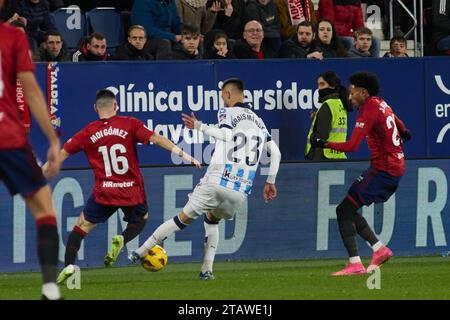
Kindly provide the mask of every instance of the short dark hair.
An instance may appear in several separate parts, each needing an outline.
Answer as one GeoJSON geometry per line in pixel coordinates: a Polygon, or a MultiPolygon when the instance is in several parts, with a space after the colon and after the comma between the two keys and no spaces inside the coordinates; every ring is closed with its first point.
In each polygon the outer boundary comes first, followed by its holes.
{"type": "Polygon", "coordinates": [[[102,40],[106,39],[104,35],[105,34],[103,34],[99,32],[93,32],[88,38],[88,43],[90,44],[94,38],[98,40],[102,40]]]}
{"type": "Polygon", "coordinates": [[[378,78],[374,74],[367,72],[360,72],[354,74],[349,77],[349,81],[352,86],[353,84],[356,88],[357,87],[365,88],[368,92],[370,96],[375,96],[379,93],[380,89],[380,86],[378,78]]]}
{"type": "Polygon", "coordinates": [[[297,32],[300,27],[311,27],[312,31],[315,32],[315,29],[313,23],[309,21],[305,20],[301,22],[297,25],[297,32]]]}
{"type": "Polygon", "coordinates": [[[226,80],[225,80],[223,84],[222,89],[223,89],[227,86],[231,86],[236,89],[240,92],[242,93],[244,90],[244,84],[242,80],[238,78],[230,78],[226,80]]]}
{"type": "Polygon", "coordinates": [[[407,48],[407,40],[402,36],[395,36],[391,38],[390,43],[390,47],[391,49],[395,41],[396,42],[403,43],[405,44],[405,48],[407,48]]]}
{"type": "Polygon", "coordinates": [[[182,27],[181,34],[182,35],[192,35],[199,36],[200,34],[200,30],[197,28],[189,25],[185,25],[182,27]]]}
{"type": "Polygon", "coordinates": [[[50,35],[51,36],[58,36],[63,40],[61,33],[57,30],[56,29],[52,29],[52,30],[47,31],[44,36],[44,41],[47,41],[50,35]]]}
{"type": "Polygon", "coordinates": [[[104,100],[102,99],[109,100],[116,100],[116,96],[115,95],[111,90],[106,89],[102,89],[97,91],[95,100],[97,104],[99,100],[104,100]]]}

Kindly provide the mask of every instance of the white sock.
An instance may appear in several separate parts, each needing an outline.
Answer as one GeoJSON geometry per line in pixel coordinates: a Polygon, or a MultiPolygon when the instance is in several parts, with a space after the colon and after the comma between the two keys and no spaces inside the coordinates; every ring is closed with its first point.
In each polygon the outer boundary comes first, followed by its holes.
{"type": "Polygon", "coordinates": [[[52,300],[56,300],[61,298],[61,296],[59,288],[56,283],[44,283],[42,287],[42,294],[46,296],[48,299],[52,300]]]}
{"type": "Polygon", "coordinates": [[[201,270],[202,272],[211,271],[212,273],[213,268],[213,264],[218,243],[219,231],[218,224],[209,224],[204,221],[205,235],[206,240],[205,245],[205,249],[203,263],[201,270]]]}
{"type": "Polygon", "coordinates": [[[382,242],[380,241],[379,241],[373,245],[372,248],[373,252],[376,252],[377,251],[384,246],[382,242]]]}
{"type": "Polygon", "coordinates": [[[361,261],[360,256],[353,256],[355,257],[350,257],[349,259],[350,263],[361,263],[361,261]]]}
{"type": "Polygon", "coordinates": [[[144,244],[135,251],[142,257],[147,253],[149,249],[153,248],[155,245],[160,243],[166,238],[175,232],[182,229],[176,224],[174,220],[175,218],[179,221],[178,217],[168,220],[159,226],[154,232],[144,243],[144,244]]]}

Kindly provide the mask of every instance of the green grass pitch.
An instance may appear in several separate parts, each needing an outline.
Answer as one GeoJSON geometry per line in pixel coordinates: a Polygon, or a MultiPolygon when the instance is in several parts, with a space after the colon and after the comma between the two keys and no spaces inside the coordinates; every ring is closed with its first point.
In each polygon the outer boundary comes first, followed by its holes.
{"type": "MultiPolygon", "coordinates": [[[[238,300],[335,299],[450,299],[450,257],[394,257],[381,268],[381,289],[368,290],[366,283],[369,275],[346,277],[330,277],[330,273],[342,267],[347,262],[343,259],[281,261],[216,262],[214,272],[217,280],[203,281],[197,279],[200,263],[169,263],[163,271],[154,273],[146,271],[141,267],[128,267],[81,269],[81,290],[69,290],[65,286],[61,286],[64,297],[69,300],[76,299],[120,299],[205,300],[209,299],[238,300]]],[[[40,273],[9,273],[0,275],[0,299],[40,299],[40,273]]],[[[363,261],[367,267],[369,261],[367,259],[363,261]]]]}

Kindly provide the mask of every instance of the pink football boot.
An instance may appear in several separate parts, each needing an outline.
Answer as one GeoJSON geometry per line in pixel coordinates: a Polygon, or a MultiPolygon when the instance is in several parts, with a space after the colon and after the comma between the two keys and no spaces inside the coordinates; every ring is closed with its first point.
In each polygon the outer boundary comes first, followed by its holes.
{"type": "Polygon", "coordinates": [[[366,270],[363,264],[361,263],[348,263],[346,267],[343,269],[339,271],[335,272],[330,275],[335,276],[345,276],[354,275],[365,274],[366,272],[366,270]]]}
{"type": "Polygon", "coordinates": [[[367,269],[367,273],[370,273],[377,268],[390,259],[393,255],[392,251],[388,248],[388,247],[384,246],[378,250],[373,253],[371,262],[367,269]]]}

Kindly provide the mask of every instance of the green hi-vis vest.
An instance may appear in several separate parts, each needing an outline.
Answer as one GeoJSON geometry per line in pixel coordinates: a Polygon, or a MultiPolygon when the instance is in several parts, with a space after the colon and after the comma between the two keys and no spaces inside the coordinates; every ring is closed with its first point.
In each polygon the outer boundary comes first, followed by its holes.
{"type": "MultiPolygon", "coordinates": [[[[329,107],[332,115],[331,131],[327,140],[329,142],[345,142],[347,134],[347,112],[344,107],[341,100],[338,98],[332,98],[325,101],[329,107]]],[[[345,153],[324,147],[323,151],[326,158],[331,159],[347,159],[345,153]]],[[[308,136],[306,146],[305,155],[307,155],[311,148],[310,139],[316,121],[316,117],[314,116],[308,136]]],[[[317,112],[319,113],[320,107],[317,112]]]]}

